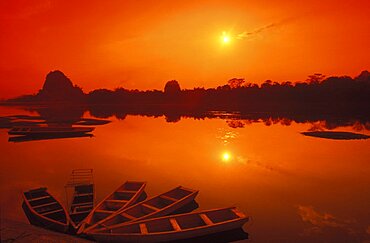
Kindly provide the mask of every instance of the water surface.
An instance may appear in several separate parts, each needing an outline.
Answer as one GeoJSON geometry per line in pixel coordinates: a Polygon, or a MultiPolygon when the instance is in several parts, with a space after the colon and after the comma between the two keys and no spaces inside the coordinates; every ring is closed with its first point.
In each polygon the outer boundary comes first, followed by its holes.
{"type": "MultiPolygon", "coordinates": [[[[0,129],[0,169],[1,217],[27,221],[21,209],[21,191],[36,187],[47,186],[50,192],[65,202],[65,193],[64,186],[72,169],[81,168],[93,168],[98,201],[126,180],[143,180],[148,182],[147,189],[148,197],[163,192],[179,185],[201,190],[197,199],[201,209],[236,206],[251,217],[251,221],[243,228],[249,235],[248,242],[364,242],[370,238],[370,139],[352,140],[335,140],[304,136],[300,133],[311,129],[321,123],[301,123],[281,121],[265,123],[260,120],[248,121],[226,116],[210,119],[181,118],[179,122],[167,122],[164,116],[154,117],[128,115],[122,118],[108,117],[111,123],[96,127],[93,138],[75,138],[46,140],[18,143],[8,142],[7,129],[0,129]]],[[[0,116],[18,115],[22,114],[35,116],[37,113],[10,107],[0,107],[0,116]]],[[[339,127],[331,130],[353,132],[353,126],[339,127]]],[[[89,112],[84,112],[83,117],[92,118],[89,112]]],[[[363,129],[361,133],[369,135],[369,130],[363,129]]]]}

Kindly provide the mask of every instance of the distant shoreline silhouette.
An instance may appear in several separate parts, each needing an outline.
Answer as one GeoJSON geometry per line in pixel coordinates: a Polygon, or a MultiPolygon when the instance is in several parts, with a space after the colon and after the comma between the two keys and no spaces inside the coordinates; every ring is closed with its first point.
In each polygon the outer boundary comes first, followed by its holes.
{"type": "Polygon", "coordinates": [[[368,105],[370,101],[370,73],[364,70],[359,76],[352,78],[348,76],[326,78],[323,74],[316,74],[312,75],[304,82],[299,82],[295,83],[287,82],[279,83],[268,80],[260,85],[250,83],[246,83],[244,79],[238,78],[230,79],[227,84],[214,88],[196,88],[189,90],[181,90],[179,83],[175,80],[168,81],[165,85],[164,91],[156,90],[151,90],[143,91],[118,88],[114,90],[102,89],[98,89],[85,94],[80,87],[73,85],[72,81],[60,71],[52,71],[47,75],[42,89],[35,95],[26,95],[4,101],[8,104],[17,103],[49,104],[53,103],[92,104],[151,105],[175,105],[181,108],[187,108],[207,110],[218,109],[237,110],[241,110],[247,107],[256,107],[276,108],[281,107],[279,104],[293,108],[312,106],[324,103],[339,105],[343,108],[353,107],[353,104],[363,103],[368,105]]]}
{"type": "Polygon", "coordinates": [[[41,90],[36,95],[27,95],[5,101],[1,105],[12,105],[28,107],[29,110],[35,110],[47,117],[61,117],[74,112],[77,119],[87,110],[94,116],[100,118],[115,116],[119,119],[123,119],[128,115],[138,115],[158,117],[165,116],[168,122],[175,122],[184,117],[192,117],[196,119],[215,118],[225,118],[230,120],[229,126],[233,127],[243,126],[232,120],[242,120],[247,123],[251,122],[262,121],[267,125],[274,123],[288,124],[293,121],[300,123],[325,121],[325,125],[329,128],[341,126],[349,126],[360,127],[370,130],[370,72],[364,71],[354,79],[348,76],[336,77],[326,77],[320,74],[311,75],[305,82],[299,82],[294,84],[290,82],[278,83],[269,80],[260,85],[248,83],[243,79],[237,78],[230,79],[225,85],[210,89],[196,88],[189,90],[181,90],[179,83],[174,80],[167,82],[163,91],[155,90],[143,91],[118,88],[114,90],[98,89],[85,94],[80,87],[73,85],[72,81],[60,71],[53,71],[48,74],[41,90]]]}

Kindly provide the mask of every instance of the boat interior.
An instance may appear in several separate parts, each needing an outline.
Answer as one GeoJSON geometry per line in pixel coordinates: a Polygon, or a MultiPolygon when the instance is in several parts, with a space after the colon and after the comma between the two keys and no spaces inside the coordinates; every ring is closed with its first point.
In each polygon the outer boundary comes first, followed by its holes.
{"type": "Polygon", "coordinates": [[[143,185],[143,183],[137,182],[128,182],[124,184],[117,190],[103,203],[99,209],[99,210],[114,211],[115,211],[121,208],[133,198],[143,185]]]}
{"type": "Polygon", "coordinates": [[[178,187],[170,191],[160,195],[144,201],[131,207],[112,218],[103,223],[107,225],[111,225],[123,223],[143,217],[161,210],[166,207],[171,205],[195,192],[181,187],[178,187]]]}
{"type": "Polygon", "coordinates": [[[77,185],[75,186],[75,190],[72,202],[70,209],[70,216],[73,222],[77,223],[77,224],[83,220],[90,212],[93,209],[94,205],[94,186],[93,184],[90,184],[86,185],[77,185]]]}
{"type": "Polygon", "coordinates": [[[132,233],[136,234],[159,233],[170,232],[174,231],[178,231],[200,227],[225,222],[236,219],[241,218],[238,214],[234,212],[232,208],[226,209],[187,214],[151,220],[141,223],[140,222],[102,231],[102,233],[132,233]]]}

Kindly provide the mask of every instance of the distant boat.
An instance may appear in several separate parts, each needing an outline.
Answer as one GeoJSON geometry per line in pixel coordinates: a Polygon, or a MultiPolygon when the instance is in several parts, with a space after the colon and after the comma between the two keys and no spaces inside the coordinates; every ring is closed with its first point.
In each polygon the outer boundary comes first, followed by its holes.
{"type": "Polygon", "coordinates": [[[186,205],[194,200],[198,192],[197,190],[189,189],[179,186],[165,193],[150,198],[123,210],[115,213],[103,220],[98,223],[91,228],[91,231],[98,231],[105,228],[109,227],[113,225],[123,225],[127,223],[145,219],[163,216],[167,215],[186,205]]]}
{"type": "Polygon", "coordinates": [[[339,140],[351,140],[362,139],[366,139],[370,138],[370,136],[363,134],[349,132],[331,131],[313,131],[311,132],[302,132],[303,135],[308,136],[320,138],[330,139],[339,140]]]}
{"type": "Polygon", "coordinates": [[[93,131],[95,129],[92,127],[15,127],[11,129],[8,132],[9,135],[58,135],[62,134],[67,135],[65,134],[74,135],[78,135],[88,133],[93,131]]]}
{"type": "Polygon", "coordinates": [[[234,207],[230,208],[226,208],[202,211],[198,212],[188,213],[144,220],[126,224],[119,226],[112,226],[97,232],[90,232],[87,234],[99,242],[159,242],[170,241],[193,238],[240,228],[250,219],[234,207]]]}
{"type": "Polygon", "coordinates": [[[30,223],[34,225],[39,226],[56,231],[61,232],[66,232],[69,227],[69,218],[65,208],[61,204],[60,202],[48,193],[47,188],[38,188],[23,193],[23,202],[22,207],[30,223]]]}
{"type": "Polygon", "coordinates": [[[95,125],[103,125],[107,124],[111,122],[110,120],[94,119],[82,118],[82,119],[74,124],[79,125],[88,126],[95,125]]]}
{"type": "Polygon", "coordinates": [[[101,221],[107,217],[118,211],[120,211],[132,205],[137,203],[140,199],[143,194],[144,196],[144,189],[147,183],[143,182],[131,181],[127,181],[104,199],[97,205],[83,221],[77,233],[80,234],[89,231],[90,228],[94,227],[95,224],[101,221]]]}
{"type": "Polygon", "coordinates": [[[9,137],[8,141],[11,142],[17,143],[22,142],[39,141],[46,140],[63,139],[72,138],[79,138],[88,137],[90,138],[94,136],[93,134],[87,133],[85,134],[50,134],[52,135],[47,134],[31,135],[27,135],[13,136],[9,137]]]}

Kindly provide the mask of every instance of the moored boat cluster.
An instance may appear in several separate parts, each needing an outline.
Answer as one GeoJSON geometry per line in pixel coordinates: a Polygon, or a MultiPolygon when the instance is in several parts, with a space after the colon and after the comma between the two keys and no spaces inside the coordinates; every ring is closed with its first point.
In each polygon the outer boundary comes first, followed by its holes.
{"type": "MultiPolygon", "coordinates": [[[[88,202],[80,203],[79,207],[84,218],[78,217],[78,221],[71,216],[71,211],[67,212],[63,205],[44,188],[34,189],[23,193],[23,208],[31,224],[61,232],[75,234],[91,238],[101,242],[159,242],[193,238],[240,228],[250,219],[234,207],[223,208],[178,214],[173,214],[179,209],[194,201],[199,191],[179,186],[166,192],[146,199],[145,187],[147,183],[136,181],[127,181],[94,207],[88,202]]],[[[91,192],[83,191],[84,197],[91,192]]]]}

